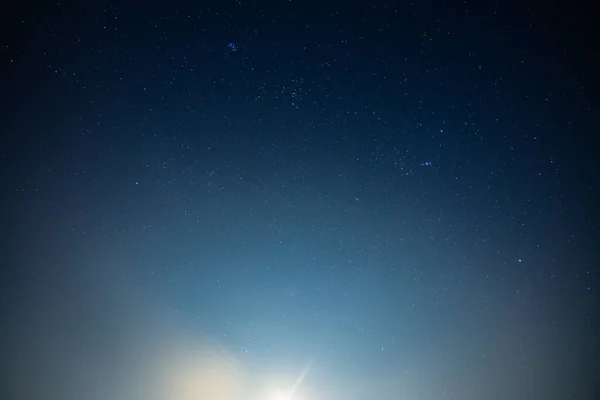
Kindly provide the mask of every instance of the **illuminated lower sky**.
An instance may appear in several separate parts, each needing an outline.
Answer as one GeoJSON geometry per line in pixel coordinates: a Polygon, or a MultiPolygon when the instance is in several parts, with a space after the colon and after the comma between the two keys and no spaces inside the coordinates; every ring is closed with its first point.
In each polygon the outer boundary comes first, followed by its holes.
{"type": "Polygon", "coordinates": [[[1,218],[2,236],[2,399],[280,400],[293,392],[292,400],[595,399],[599,389],[593,370],[599,370],[597,303],[599,200],[595,171],[600,170],[592,138],[598,126],[594,89],[595,64],[586,8],[557,10],[546,4],[492,5],[404,2],[252,2],[243,0],[193,4],[52,4],[9,11],[1,58],[5,99],[0,155],[3,174],[1,218]]]}

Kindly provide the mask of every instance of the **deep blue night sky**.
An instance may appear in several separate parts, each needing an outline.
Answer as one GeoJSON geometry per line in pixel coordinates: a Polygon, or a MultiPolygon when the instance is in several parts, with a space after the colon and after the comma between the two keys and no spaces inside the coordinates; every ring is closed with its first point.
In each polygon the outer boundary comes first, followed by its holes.
{"type": "Polygon", "coordinates": [[[598,283],[600,236],[598,177],[598,90],[590,10],[574,6],[462,2],[337,2],[224,0],[217,3],[62,2],[19,5],[4,16],[0,55],[3,105],[0,150],[2,173],[2,326],[1,397],[6,399],[95,400],[113,399],[202,400],[595,399],[599,394],[598,283]]]}

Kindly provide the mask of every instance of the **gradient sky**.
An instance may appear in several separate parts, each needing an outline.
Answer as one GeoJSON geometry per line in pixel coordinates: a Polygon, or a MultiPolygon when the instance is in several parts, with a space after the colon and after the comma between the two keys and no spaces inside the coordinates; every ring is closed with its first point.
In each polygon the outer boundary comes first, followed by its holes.
{"type": "Polygon", "coordinates": [[[598,170],[598,89],[589,9],[492,2],[338,2],[224,0],[218,2],[92,2],[19,5],[4,16],[1,56],[3,110],[0,152],[2,171],[2,322],[1,399],[89,400],[124,399],[189,400],[277,400],[269,393],[298,386],[292,400],[593,399],[599,395],[598,285],[599,213],[598,170]]]}

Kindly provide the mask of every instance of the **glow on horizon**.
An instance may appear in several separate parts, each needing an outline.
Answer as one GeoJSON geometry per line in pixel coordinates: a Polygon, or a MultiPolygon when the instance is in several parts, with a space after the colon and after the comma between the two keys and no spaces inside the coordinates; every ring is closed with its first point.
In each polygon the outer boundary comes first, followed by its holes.
{"type": "Polygon", "coordinates": [[[279,388],[269,390],[267,394],[266,400],[309,400],[302,396],[298,397],[298,390],[301,386],[312,366],[313,362],[311,362],[302,372],[291,387],[292,388],[287,389],[283,389],[279,388]]]}

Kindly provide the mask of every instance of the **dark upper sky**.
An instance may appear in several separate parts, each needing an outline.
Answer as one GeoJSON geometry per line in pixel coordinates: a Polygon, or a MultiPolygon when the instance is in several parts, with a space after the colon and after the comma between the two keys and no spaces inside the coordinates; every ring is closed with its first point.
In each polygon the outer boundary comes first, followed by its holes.
{"type": "Polygon", "coordinates": [[[599,213],[597,141],[598,109],[591,11],[573,6],[463,2],[333,2],[224,0],[209,6],[208,2],[23,4],[4,15],[0,55],[3,103],[0,154],[3,175],[2,200],[2,399],[336,400],[405,399],[592,399],[599,394],[598,285],[599,213]],[[275,388],[293,395],[272,396],[275,388]]]}

